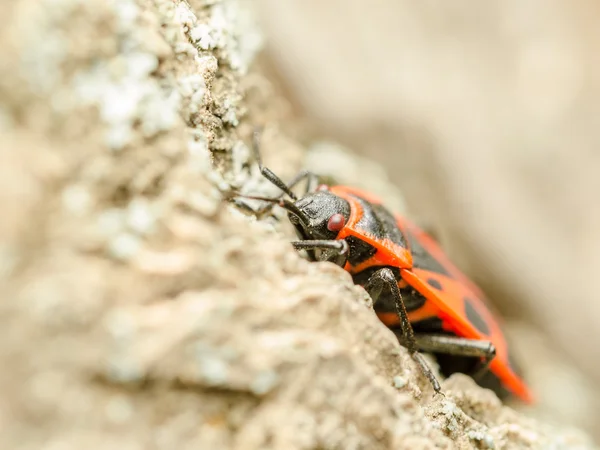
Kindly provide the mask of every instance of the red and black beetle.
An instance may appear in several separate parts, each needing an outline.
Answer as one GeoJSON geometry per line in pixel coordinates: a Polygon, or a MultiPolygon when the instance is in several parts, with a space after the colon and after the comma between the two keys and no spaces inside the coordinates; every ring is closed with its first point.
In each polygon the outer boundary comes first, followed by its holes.
{"type": "Polygon", "coordinates": [[[436,392],[440,392],[440,385],[419,350],[432,353],[436,356],[442,373],[447,376],[456,372],[469,374],[482,386],[492,389],[503,399],[511,393],[527,403],[533,402],[533,396],[511,358],[508,346],[498,321],[487,307],[483,293],[462,273],[454,266],[436,242],[423,231],[405,218],[391,213],[377,197],[359,190],[343,186],[316,185],[317,176],[307,171],[301,172],[287,185],[270,170],[262,165],[255,134],[254,152],[263,176],[284,193],[278,198],[241,195],[245,197],[270,202],[259,214],[276,204],[286,209],[300,239],[292,243],[297,250],[305,250],[311,260],[332,262],[342,267],[351,274],[355,283],[363,286],[373,299],[374,308],[381,321],[392,329],[428,378],[436,392]],[[308,184],[305,194],[299,199],[291,189],[306,178],[308,184]]]}

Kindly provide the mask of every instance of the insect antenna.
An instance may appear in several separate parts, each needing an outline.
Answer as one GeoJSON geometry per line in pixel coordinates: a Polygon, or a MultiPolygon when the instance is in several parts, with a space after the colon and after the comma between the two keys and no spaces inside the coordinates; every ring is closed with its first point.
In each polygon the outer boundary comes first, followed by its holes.
{"type": "Polygon", "coordinates": [[[256,129],[253,134],[253,142],[252,149],[260,170],[262,176],[286,194],[293,200],[297,200],[298,198],[290,188],[273,172],[268,168],[263,166],[261,157],[260,152],[260,137],[261,131],[260,129],[256,129]]]}
{"type": "Polygon", "coordinates": [[[236,193],[235,192],[234,196],[248,199],[268,202],[273,205],[277,205],[285,209],[296,217],[305,224],[309,224],[309,219],[292,201],[282,198],[274,198],[259,196],[236,193]]]}

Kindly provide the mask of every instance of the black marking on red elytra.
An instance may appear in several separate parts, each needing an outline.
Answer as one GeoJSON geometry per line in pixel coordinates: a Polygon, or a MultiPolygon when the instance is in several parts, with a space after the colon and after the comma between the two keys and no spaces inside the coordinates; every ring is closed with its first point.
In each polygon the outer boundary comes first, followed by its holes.
{"type": "Polygon", "coordinates": [[[428,284],[432,287],[440,291],[444,290],[440,282],[437,280],[433,278],[428,278],[427,281],[428,284]]]}
{"type": "Polygon", "coordinates": [[[450,275],[441,263],[440,263],[421,245],[416,237],[408,230],[406,233],[413,257],[414,268],[426,270],[450,277],[450,275]]]}
{"type": "Polygon", "coordinates": [[[464,297],[465,308],[465,312],[468,319],[471,324],[475,326],[482,334],[489,335],[490,331],[488,324],[486,322],[477,311],[473,305],[474,301],[467,297],[464,297]]]}
{"type": "Polygon", "coordinates": [[[352,196],[360,203],[363,213],[356,224],[356,228],[365,231],[370,235],[378,239],[388,239],[394,243],[404,248],[407,248],[407,243],[403,234],[398,227],[395,218],[384,206],[371,203],[357,196],[352,196]]]}

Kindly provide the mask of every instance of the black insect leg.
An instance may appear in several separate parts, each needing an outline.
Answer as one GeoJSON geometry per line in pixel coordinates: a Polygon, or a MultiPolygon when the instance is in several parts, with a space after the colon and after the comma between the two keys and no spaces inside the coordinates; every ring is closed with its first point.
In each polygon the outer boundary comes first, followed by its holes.
{"type": "Polygon", "coordinates": [[[290,182],[287,186],[291,189],[297,185],[301,182],[306,179],[307,180],[304,193],[305,195],[311,192],[314,192],[318,186],[318,175],[313,172],[306,170],[301,170],[290,182]]]}
{"type": "Polygon", "coordinates": [[[424,375],[428,379],[436,393],[441,393],[441,388],[439,382],[433,373],[429,365],[421,354],[417,351],[418,347],[414,332],[408,318],[408,314],[401,295],[398,283],[392,271],[387,268],[382,268],[372,275],[365,286],[365,288],[375,304],[385,289],[388,289],[393,296],[403,335],[403,342],[412,358],[420,367],[424,375]]]}
{"type": "Polygon", "coordinates": [[[459,356],[468,357],[480,358],[480,362],[469,375],[476,380],[488,370],[489,366],[496,354],[496,350],[493,344],[489,341],[484,341],[458,337],[432,334],[420,334],[416,336],[416,342],[419,349],[426,352],[441,353],[459,356]]]}
{"type": "Polygon", "coordinates": [[[290,189],[296,186],[302,181],[306,179],[307,181],[306,185],[305,194],[314,191],[316,188],[316,184],[318,180],[318,176],[313,172],[306,170],[302,170],[292,179],[288,185],[290,189]]]}
{"type": "MultiPolygon", "coordinates": [[[[480,362],[467,374],[476,380],[486,373],[496,354],[496,350],[493,344],[489,341],[484,341],[452,336],[448,336],[435,334],[419,333],[415,337],[417,347],[422,351],[433,353],[439,353],[465,357],[480,358],[480,362]]],[[[404,337],[397,334],[400,341],[404,343],[404,337]]]]}
{"type": "MultiPolygon", "coordinates": [[[[306,240],[291,242],[295,249],[300,250],[321,250],[326,252],[322,260],[330,261],[342,267],[345,265],[349,250],[348,243],[342,239],[340,240],[306,240]]],[[[314,254],[312,251],[308,254],[314,254]]]]}

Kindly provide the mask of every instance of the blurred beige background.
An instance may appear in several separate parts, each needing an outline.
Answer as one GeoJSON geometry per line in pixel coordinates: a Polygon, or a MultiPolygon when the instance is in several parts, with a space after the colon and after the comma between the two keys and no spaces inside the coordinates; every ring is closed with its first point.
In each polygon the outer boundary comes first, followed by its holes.
{"type": "Polygon", "coordinates": [[[405,194],[410,212],[422,223],[434,227],[453,259],[479,282],[506,314],[523,322],[512,328],[521,339],[517,351],[530,363],[529,371],[539,393],[543,380],[556,375],[553,386],[564,392],[542,392],[542,401],[553,405],[558,412],[572,402],[586,403],[586,426],[594,426],[598,400],[580,393],[580,384],[595,387],[600,378],[598,338],[600,334],[600,299],[596,286],[600,264],[600,157],[598,153],[600,89],[599,67],[600,43],[600,5],[592,1],[417,2],[382,0],[375,2],[352,0],[259,0],[261,16],[267,35],[268,55],[289,92],[302,111],[321,132],[382,163],[405,194]],[[530,353],[552,353],[556,366],[538,367],[531,363],[530,353]]]}

